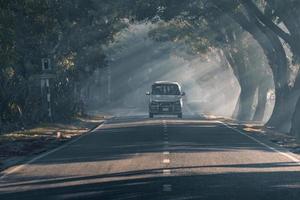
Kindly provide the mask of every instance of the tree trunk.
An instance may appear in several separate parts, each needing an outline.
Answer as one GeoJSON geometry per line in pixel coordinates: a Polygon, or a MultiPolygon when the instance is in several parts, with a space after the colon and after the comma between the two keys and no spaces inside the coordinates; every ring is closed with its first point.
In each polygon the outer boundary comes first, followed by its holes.
{"type": "Polygon", "coordinates": [[[224,1],[213,0],[213,2],[225,15],[227,14],[241,26],[244,30],[248,31],[259,44],[262,48],[267,58],[273,73],[276,95],[276,99],[274,110],[272,114],[271,118],[268,124],[275,127],[281,126],[275,119],[277,119],[281,113],[280,108],[284,106],[285,103],[283,93],[286,93],[288,88],[288,77],[287,73],[288,69],[288,63],[286,54],[282,44],[277,35],[267,27],[262,24],[252,12],[248,12],[247,16],[241,12],[236,12],[232,10],[235,8],[233,2],[229,2],[225,4],[224,1]]]}
{"type": "Polygon", "coordinates": [[[268,126],[275,127],[281,122],[281,118],[283,117],[284,103],[286,99],[285,98],[282,91],[280,90],[275,91],[276,96],[274,108],[271,116],[267,123],[268,126]]]}
{"type": "Polygon", "coordinates": [[[293,114],[291,127],[290,132],[290,134],[296,136],[296,139],[299,144],[300,142],[300,122],[299,124],[300,116],[300,98],[298,98],[296,105],[295,110],[293,114]]]}
{"type": "Polygon", "coordinates": [[[235,119],[243,121],[249,121],[252,119],[253,111],[253,105],[256,89],[255,78],[256,78],[251,71],[251,67],[247,65],[247,64],[246,60],[249,55],[246,53],[244,51],[239,45],[235,46],[233,41],[231,41],[231,45],[233,45],[233,47],[226,50],[224,54],[228,62],[232,69],[234,74],[239,82],[241,91],[240,92],[239,99],[237,103],[232,117],[235,119]],[[240,49],[236,52],[231,49],[240,49]]]}
{"type": "Polygon", "coordinates": [[[256,21],[243,24],[247,22],[245,19],[240,22],[253,36],[261,46],[265,53],[270,65],[273,72],[276,99],[274,109],[270,119],[267,124],[280,130],[281,124],[278,120],[285,120],[286,118],[282,118],[283,110],[282,110],[286,105],[286,98],[288,95],[288,81],[287,70],[288,68],[287,63],[287,58],[284,50],[282,44],[277,36],[267,28],[262,26],[259,22],[256,21]]]}
{"type": "Polygon", "coordinates": [[[253,121],[262,122],[264,118],[266,106],[267,100],[267,96],[268,88],[264,86],[260,86],[258,89],[258,100],[255,113],[253,117],[253,121]]]}
{"type": "Polygon", "coordinates": [[[248,121],[252,120],[252,116],[254,111],[253,108],[253,104],[255,96],[256,88],[251,84],[240,84],[241,86],[241,91],[239,99],[239,107],[237,115],[237,119],[241,121],[248,121]]]}
{"type": "Polygon", "coordinates": [[[288,133],[290,129],[291,124],[291,120],[292,120],[296,105],[299,95],[299,90],[287,90],[289,89],[285,90],[277,91],[277,95],[276,96],[274,109],[272,115],[267,124],[267,126],[273,127],[283,132],[284,132],[288,133]]]}
{"type": "Polygon", "coordinates": [[[240,105],[240,97],[239,95],[238,101],[236,103],[234,111],[232,115],[233,120],[234,119],[237,119],[238,114],[240,105]]]}

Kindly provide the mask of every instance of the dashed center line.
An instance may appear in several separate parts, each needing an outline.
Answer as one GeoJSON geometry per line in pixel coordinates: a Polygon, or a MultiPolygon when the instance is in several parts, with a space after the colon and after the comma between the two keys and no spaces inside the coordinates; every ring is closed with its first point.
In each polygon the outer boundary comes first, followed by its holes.
{"type": "Polygon", "coordinates": [[[172,185],[170,184],[164,184],[163,187],[163,191],[166,192],[171,192],[172,190],[172,185]]]}
{"type": "Polygon", "coordinates": [[[163,175],[170,175],[171,174],[171,170],[169,169],[164,169],[163,171],[163,175]]]}
{"type": "MultiPolygon", "coordinates": [[[[169,139],[167,129],[167,125],[165,120],[163,120],[163,127],[164,143],[164,148],[168,148],[169,144],[169,139]]],[[[168,164],[170,163],[170,159],[168,158],[170,154],[170,152],[168,151],[164,151],[163,153],[164,157],[163,162],[164,164],[168,164]]],[[[162,189],[164,193],[165,192],[171,192],[172,190],[172,185],[170,184],[164,184],[162,189]]],[[[171,170],[169,169],[163,169],[162,172],[163,175],[167,176],[171,174],[171,170]]]]}

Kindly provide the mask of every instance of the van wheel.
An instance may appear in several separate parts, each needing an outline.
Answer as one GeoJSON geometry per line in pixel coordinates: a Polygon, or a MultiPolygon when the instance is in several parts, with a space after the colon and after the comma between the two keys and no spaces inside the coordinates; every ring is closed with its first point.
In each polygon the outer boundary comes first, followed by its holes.
{"type": "Polygon", "coordinates": [[[179,117],[177,118],[182,118],[182,113],[181,113],[177,115],[179,117]]]}
{"type": "Polygon", "coordinates": [[[149,118],[153,118],[154,117],[153,113],[149,113],[149,118]]]}

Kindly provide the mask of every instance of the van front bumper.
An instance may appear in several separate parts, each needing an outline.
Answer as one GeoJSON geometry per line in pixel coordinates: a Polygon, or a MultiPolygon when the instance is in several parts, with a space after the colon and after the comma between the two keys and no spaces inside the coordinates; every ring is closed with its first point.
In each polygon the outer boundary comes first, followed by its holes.
{"type": "Polygon", "coordinates": [[[154,114],[178,114],[182,113],[182,106],[180,102],[154,102],[156,103],[151,103],[149,106],[149,113],[154,114]]]}

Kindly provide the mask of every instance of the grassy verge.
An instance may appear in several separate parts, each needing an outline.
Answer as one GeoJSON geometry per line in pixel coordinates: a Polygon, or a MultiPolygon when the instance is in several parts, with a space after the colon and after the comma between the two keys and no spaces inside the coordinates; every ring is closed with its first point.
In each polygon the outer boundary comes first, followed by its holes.
{"type": "Polygon", "coordinates": [[[300,145],[296,140],[295,136],[292,136],[285,133],[282,133],[278,131],[271,129],[268,128],[261,124],[249,123],[238,123],[231,120],[229,120],[225,121],[229,124],[238,128],[249,134],[255,134],[264,138],[282,147],[287,149],[291,152],[298,154],[300,154],[300,145]]]}
{"type": "Polygon", "coordinates": [[[282,133],[278,131],[266,128],[266,127],[253,126],[249,125],[251,126],[246,126],[244,129],[244,131],[252,133],[254,133],[262,135],[268,139],[270,141],[278,145],[287,149],[291,152],[298,154],[300,154],[300,144],[298,143],[297,142],[295,136],[292,136],[285,133],[282,133]]]}
{"type": "Polygon", "coordinates": [[[36,154],[39,154],[48,150],[54,148],[71,139],[88,131],[98,125],[105,120],[105,116],[87,116],[89,117],[75,118],[67,122],[61,123],[48,123],[42,124],[32,129],[16,131],[0,135],[0,170],[2,170],[18,163],[27,158],[36,154]]]}

